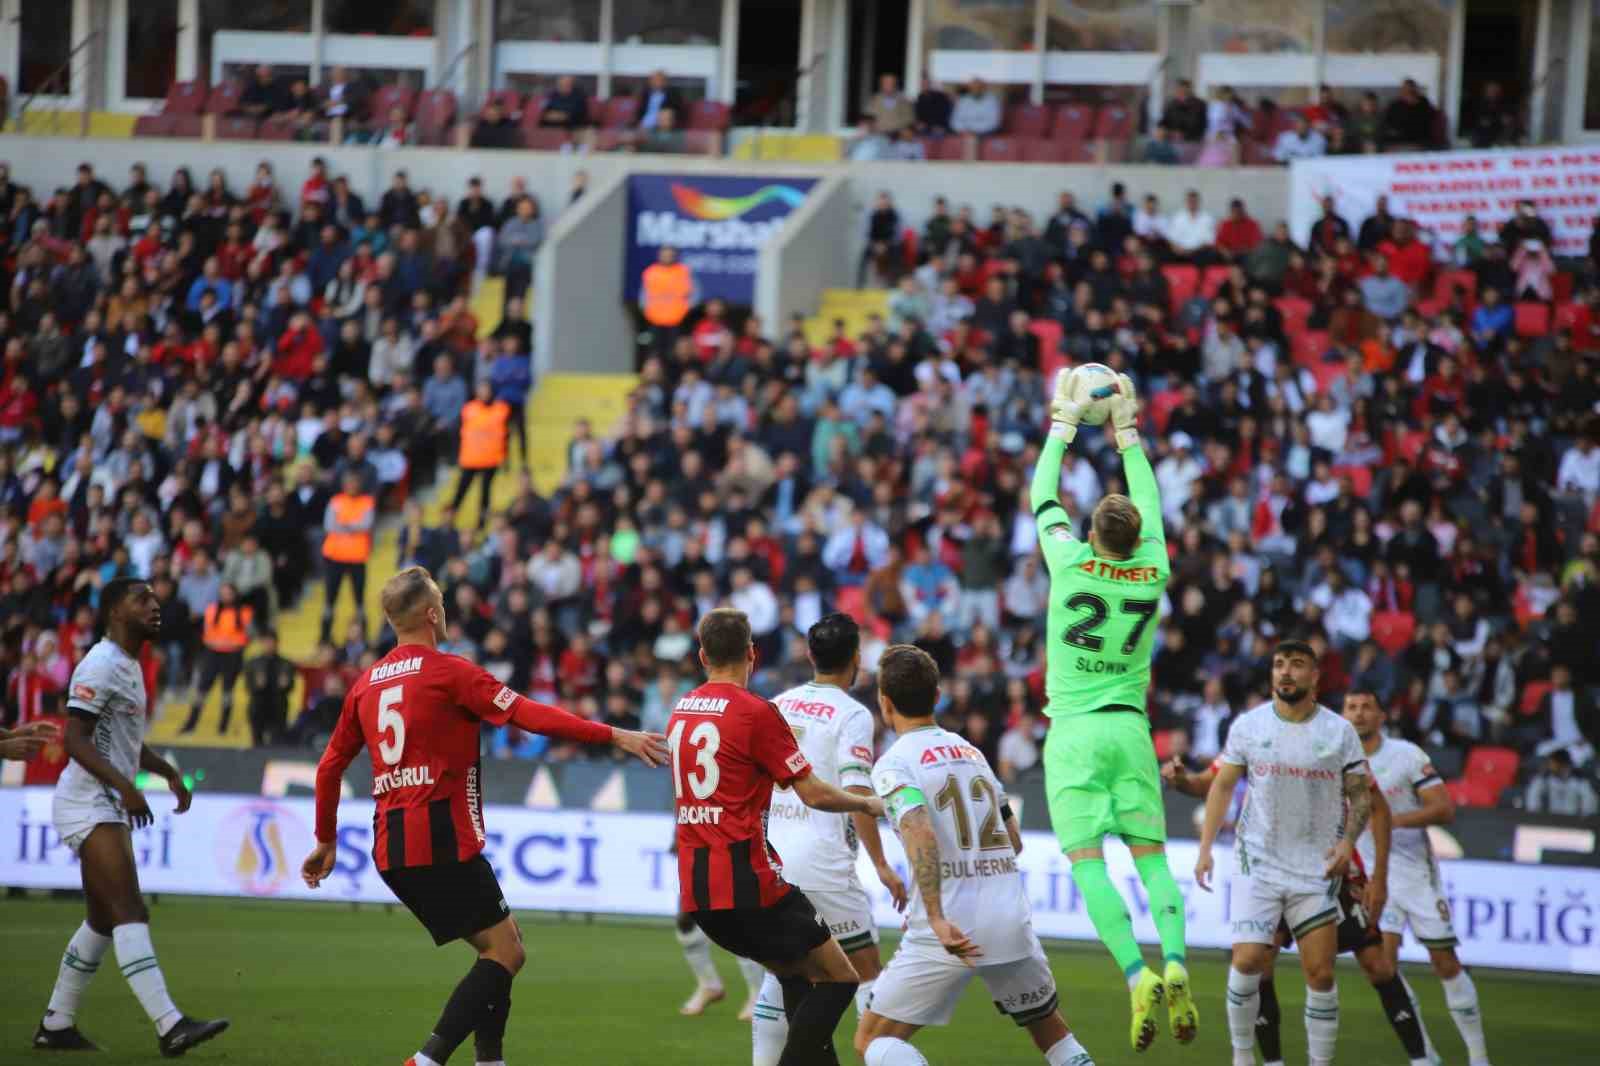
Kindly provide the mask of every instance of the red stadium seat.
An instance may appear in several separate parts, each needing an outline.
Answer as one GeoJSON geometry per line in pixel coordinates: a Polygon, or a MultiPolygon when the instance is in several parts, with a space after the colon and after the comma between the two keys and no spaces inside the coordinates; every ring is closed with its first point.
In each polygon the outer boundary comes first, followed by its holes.
{"type": "Polygon", "coordinates": [[[538,128],[547,98],[540,93],[527,98],[518,121],[519,127],[523,129],[538,128]]]}
{"type": "Polygon", "coordinates": [[[1573,274],[1567,271],[1558,271],[1552,278],[1553,303],[1560,304],[1570,301],[1575,285],[1575,280],[1573,274]]]}
{"type": "Polygon", "coordinates": [[[730,127],[730,107],[722,102],[701,99],[694,102],[689,106],[688,129],[724,132],[730,127]]]}
{"type": "Polygon", "coordinates": [[[558,151],[566,145],[569,139],[567,131],[555,128],[528,128],[524,127],[521,132],[524,147],[530,150],[543,151],[558,151]]]}
{"type": "Polygon", "coordinates": [[[1029,331],[1039,340],[1040,368],[1048,387],[1053,387],[1055,372],[1068,364],[1060,349],[1063,331],[1059,322],[1051,319],[1040,318],[1030,321],[1029,331]]]}
{"type": "Polygon", "coordinates": [[[167,135],[179,138],[200,138],[203,134],[205,117],[198,114],[181,114],[166,117],[170,123],[170,129],[167,135]]]}
{"type": "Polygon", "coordinates": [[[1082,141],[1065,141],[1046,138],[1016,138],[1022,149],[1022,158],[1024,162],[1065,164],[1093,162],[1093,153],[1087,143],[1082,141]]]}
{"type": "Polygon", "coordinates": [[[1019,162],[1022,158],[1020,145],[1014,138],[1006,136],[990,136],[982,138],[979,148],[979,160],[989,162],[1019,162]]]}
{"type": "Polygon", "coordinates": [[[1213,299],[1224,283],[1228,280],[1231,269],[1228,265],[1218,265],[1207,266],[1202,274],[1201,285],[1201,293],[1208,300],[1213,299]]]}
{"type": "Polygon", "coordinates": [[[1554,689],[1550,681],[1531,681],[1524,687],[1519,704],[1519,713],[1525,716],[1531,716],[1537,714],[1544,697],[1554,689]]]}
{"type": "Polygon", "coordinates": [[[1316,383],[1316,390],[1319,394],[1328,391],[1334,381],[1345,373],[1345,365],[1341,362],[1330,362],[1326,360],[1319,359],[1307,367],[1311,372],[1316,383]]]}
{"type": "Polygon", "coordinates": [[[1162,266],[1161,270],[1168,283],[1171,310],[1175,313],[1198,292],[1200,281],[1199,269],[1190,264],[1168,264],[1162,266]]]}
{"type": "Polygon", "coordinates": [[[1294,340],[1294,355],[1296,363],[1308,367],[1313,367],[1322,361],[1323,355],[1331,348],[1331,336],[1329,332],[1308,330],[1299,334],[1294,340]]]}
{"type": "Polygon", "coordinates": [[[721,134],[714,130],[688,130],[683,133],[685,154],[711,155],[720,155],[721,134]]]}
{"type": "Polygon", "coordinates": [[[1577,313],[1579,305],[1573,302],[1557,304],[1554,317],[1554,327],[1560,331],[1571,331],[1577,323],[1577,313]]]}
{"type": "Polygon", "coordinates": [[[456,120],[458,106],[454,92],[446,89],[430,89],[419,95],[416,110],[416,123],[419,142],[425,145],[449,145],[456,120]]]}
{"type": "Polygon", "coordinates": [[[1409,612],[1374,612],[1370,619],[1370,634],[1373,640],[1391,656],[1398,655],[1411,644],[1416,630],[1416,620],[1409,612]]]}
{"type": "Polygon", "coordinates": [[[1477,276],[1472,270],[1450,270],[1439,272],[1435,277],[1433,294],[1447,304],[1458,289],[1464,289],[1466,294],[1466,303],[1470,304],[1475,296],[1477,289],[1477,276]]]}
{"type": "Polygon", "coordinates": [[[242,83],[236,80],[228,79],[212,89],[204,106],[204,113],[212,115],[225,115],[237,110],[243,91],[242,83]]]}
{"type": "Polygon", "coordinates": [[[867,616],[867,606],[865,592],[863,586],[840,586],[835,593],[835,610],[850,616],[859,624],[865,623],[867,616]]]}
{"type": "Polygon", "coordinates": [[[1338,478],[1348,477],[1351,481],[1353,491],[1358,497],[1365,498],[1369,497],[1371,493],[1374,479],[1371,467],[1360,465],[1340,465],[1331,468],[1331,473],[1338,478]]]}
{"type": "Polygon", "coordinates": [[[1313,310],[1313,305],[1308,301],[1302,298],[1293,296],[1282,296],[1273,302],[1282,317],[1286,333],[1299,332],[1292,327],[1292,323],[1299,323],[1302,328],[1309,318],[1313,310]]]}
{"type": "Polygon", "coordinates": [[[215,125],[215,136],[220,139],[253,140],[257,138],[258,122],[255,118],[235,115],[217,117],[215,125]]]}
{"type": "Polygon", "coordinates": [[[173,125],[175,116],[164,114],[138,116],[134,125],[133,133],[134,137],[165,137],[172,136],[173,125]]]}
{"type": "Polygon", "coordinates": [[[606,112],[606,105],[607,101],[598,97],[588,97],[587,102],[587,109],[589,124],[597,127],[602,125],[606,112]]]}
{"type": "Polygon", "coordinates": [[[1497,792],[1515,783],[1520,761],[1516,749],[1485,745],[1475,747],[1468,753],[1463,776],[1470,781],[1481,781],[1494,785],[1497,792]]]}
{"type": "Polygon", "coordinates": [[[519,121],[524,108],[524,99],[521,93],[514,89],[507,88],[492,91],[485,99],[483,107],[479,111],[480,116],[486,111],[490,103],[498,103],[504,114],[515,121],[519,121]]]}
{"type": "Polygon", "coordinates": [[[1497,805],[1501,789],[1490,784],[1465,777],[1446,783],[1446,787],[1457,806],[1491,808],[1497,805]]]}
{"type": "Polygon", "coordinates": [[[603,129],[595,132],[593,144],[594,150],[603,152],[616,150],[631,142],[632,135],[630,131],[623,129],[603,129]]]}
{"type": "Polygon", "coordinates": [[[1177,390],[1168,390],[1157,393],[1150,398],[1149,405],[1149,414],[1158,433],[1164,434],[1172,412],[1182,403],[1182,393],[1177,390]]]}
{"type": "Polygon", "coordinates": [[[169,90],[161,112],[166,115],[198,115],[204,110],[209,94],[208,88],[204,82],[197,80],[175,82],[169,90]]]}
{"type": "Polygon", "coordinates": [[[611,97],[606,101],[601,125],[605,129],[614,130],[631,128],[637,124],[638,116],[638,99],[632,96],[611,97]]]}
{"type": "Polygon", "coordinates": [[[290,121],[273,118],[268,118],[260,123],[256,134],[257,138],[264,141],[283,142],[294,141],[299,127],[290,121]]]}
{"type": "Polygon", "coordinates": [[[1062,104],[1057,108],[1051,134],[1054,139],[1065,141],[1083,141],[1088,139],[1092,130],[1095,114],[1094,110],[1090,105],[1081,103],[1062,104]]]}
{"type": "Polygon", "coordinates": [[[941,161],[963,161],[967,160],[965,138],[953,136],[947,136],[938,140],[934,151],[929,158],[941,161]]]}
{"type": "Polygon", "coordinates": [[[1134,111],[1122,103],[1109,103],[1102,106],[1097,113],[1091,139],[1105,141],[1125,142],[1133,139],[1137,130],[1137,118],[1134,111]]]}
{"type": "Polygon", "coordinates": [[[1174,755],[1174,746],[1177,730],[1158,730],[1153,733],[1152,738],[1154,749],[1159,763],[1165,763],[1174,755]]]}
{"type": "Polygon", "coordinates": [[[1551,313],[1549,305],[1532,301],[1522,301],[1515,304],[1515,333],[1521,337],[1542,337],[1550,333],[1551,313]]]}
{"type": "Polygon", "coordinates": [[[415,110],[416,92],[409,87],[401,84],[389,84],[380,88],[373,98],[370,110],[374,122],[386,123],[392,110],[399,107],[409,121],[415,110]]]}
{"type": "Polygon", "coordinates": [[[1053,119],[1050,109],[1043,105],[1028,103],[1014,105],[1007,110],[1003,128],[1005,133],[1013,137],[1040,138],[1047,136],[1053,119]]]}

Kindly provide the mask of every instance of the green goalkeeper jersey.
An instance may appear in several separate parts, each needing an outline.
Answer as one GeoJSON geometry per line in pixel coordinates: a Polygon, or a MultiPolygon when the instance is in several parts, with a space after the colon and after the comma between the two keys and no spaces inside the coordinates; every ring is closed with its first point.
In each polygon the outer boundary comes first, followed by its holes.
{"type": "Polygon", "coordinates": [[[1059,501],[1060,470],[1066,444],[1052,435],[1044,445],[1033,477],[1031,497],[1042,553],[1051,577],[1046,636],[1046,714],[1052,718],[1071,717],[1118,705],[1145,711],[1151,672],[1151,659],[1160,604],[1170,572],[1157,484],[1148,460],[1139,444],[1121,451],[1130,497],[1142,517],[1141,539],[1129,560],[1100,559],[1088,543],[1074,538],[1070,518],[1059,501]]]}

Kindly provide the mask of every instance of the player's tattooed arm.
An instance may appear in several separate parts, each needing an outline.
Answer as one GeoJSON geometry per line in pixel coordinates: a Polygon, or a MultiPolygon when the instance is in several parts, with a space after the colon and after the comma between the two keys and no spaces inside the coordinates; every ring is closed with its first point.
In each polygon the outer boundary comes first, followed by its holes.
{"type": "Polygon", "coordinates": [[[1346,805],[1346,815],[1341,838],[1335,846],[1326,852],[1327,864],[1323,875],[1332,879],[1344,876],[1354,852],[1355,842],[1365,830],[1371,817],[1373,801],[1372,780],[1365,772],[1346,770],[1343,776],[1343,793],[1346,805]]]}
{"type": "Polygon", "coordinates": [[[982,953],[980,948],[962,931],[944,916],[941,891],[942,886],[941,863],[937,838],[926,806],[918,806],[900,816],[899,831],[928,920],[929,926],[949,953],[969,964],[982,953]]]}

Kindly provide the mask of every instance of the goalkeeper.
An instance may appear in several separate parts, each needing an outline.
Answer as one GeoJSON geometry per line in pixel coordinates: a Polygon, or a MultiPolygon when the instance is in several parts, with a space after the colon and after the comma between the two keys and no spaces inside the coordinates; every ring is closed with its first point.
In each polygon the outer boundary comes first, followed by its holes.
{"type": "Polygon", "coordinates": [[[1087,544],[1074,538],[1070,518],[1058,499],[1062,459],[1088,409],[1073,400],[1072,373],[1058,374],[1050,430],[1033,476],[1031,496],[1041,547],[1051,578],[1047,636],[1046,713],[1052,719],[1043,754],[1052,825],[1097,933],[1128,980],[1133,1004],[1132,1045],[1143,1052],[1156,1036],[1155,1010],[1166,1000],[1172,1034],[1183,1044],[1195,1039],[1197,1018],[1186,967],[1184,899],[1167,866],[1165,818],[1158,764],[1145,711],[1157,615],[1170,570],[1157,485],[1137,428],[1139,406],[1130,378],[1121,374],[1115,394],[1091,402],[1106,405],[1131,496],[1109,494],[1094,508],[1087,544]],[[1109,879],[1101,843],[1108,833],[1124,839],[1146,891],[1166,962],[1163,976],[1146,967],[1127,907],[1109,879]]]}

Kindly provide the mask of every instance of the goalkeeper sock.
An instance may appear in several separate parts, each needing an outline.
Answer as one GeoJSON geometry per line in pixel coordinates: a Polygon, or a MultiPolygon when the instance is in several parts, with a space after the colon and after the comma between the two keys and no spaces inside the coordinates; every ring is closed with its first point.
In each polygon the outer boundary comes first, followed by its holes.
{"type": "Polygon", "coordinates": [[[512,973],[498,962],[480,957],[453,992],[432,1032],[422,1049],[422,1055],[440,1064],[445,1063],[460,1044],[483,1023],[500,1004],[509,1004],[512,973]]]}
{"type": "Polygon", "coordinates": [[[1097,935],[1126,976],[1132,981],[1144,966],[1140,948],[1134,936],[1127,906],[1109,879],[1105,862],[1102,858],[1072,861],[1071,867],[1072,877],[1084,901],[1097,935]]]}
{"type": "Polygon", "coordinates": [[[57,978],[42,1025],[46,1030],[55,1031],[71,1028],[83,993],[87,988],[112,942],[111,938],[97,934],[85,921],[73,935],[62,958],[57,978]]]}
{"type": "Polygon", "coordinates": [[[1185,904],[1183,896],[1170,871],[1165,852],[1143,854],[1135,858],[1134,865],[1148,895],[1151,915],[1158,932],[1165,961],[1186,964],[1185,927],[1185,904]]]}

